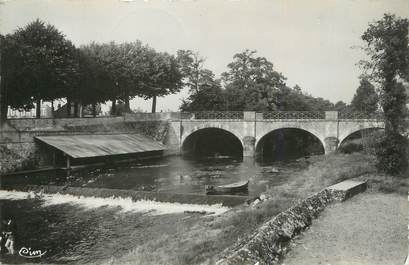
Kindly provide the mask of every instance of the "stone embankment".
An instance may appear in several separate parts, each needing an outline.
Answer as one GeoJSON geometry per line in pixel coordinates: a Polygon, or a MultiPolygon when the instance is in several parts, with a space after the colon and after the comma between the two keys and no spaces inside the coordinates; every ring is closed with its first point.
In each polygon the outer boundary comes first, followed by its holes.
{"type": "Polygon", "coordinates": [[[249,237],[241,241],[233,247],[227,250],[220,256],[224,257],[218,261],[216,265],[232,265],[277,264],[282,256],[286,253],[291,239],[311,225],[313,219],[317,218],[327,205],[335,201],[343,201],[366,189],[366,182],[345,181],[333,186],[327,188],[311,196],[285,211],[279,214],[265,224],[249,237]]]}

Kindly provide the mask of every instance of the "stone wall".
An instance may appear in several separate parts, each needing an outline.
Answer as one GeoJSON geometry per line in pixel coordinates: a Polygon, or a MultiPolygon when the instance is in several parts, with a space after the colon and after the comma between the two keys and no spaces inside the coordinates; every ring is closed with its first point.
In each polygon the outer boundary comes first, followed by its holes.
{"type": "Polygon", "coordinates": [[[261,265],[274,264],[279,264],[280,260],[287,251],[291,239],[311,225],[313,219],[317,218],[327,205],[335,201],[341,202],[357,194],[365,191],[367,187],[367,183],[363,181],[357,181],[347,180],[340,183],[330,186],[298,203],[292,207],[276,216],[262,226],[254,233],[248,237],[243,239],[235,245],[222,253],[217,265],[250,265],[257,264],[261,265]]]}
{"type": "Polygon", "coordinates": [[[0,174],[27,169],[33,169],[50,165],[51,160],[50,156],[45,147],[36,142],[34,137],[44,135],[64,135],[87,134],[104,134],[135,133],[142,134],[162,143],[166,145],[169,149],[165,151],[165,155],[173,154],[179,152],[179,142],[173,129],[166,120],[145,120],[139,121],[132,119],[128,119],[122,117],[82,118],[44,119],[10,119],[0,130],[0,174]]]}
{"type": "Polygon", "coordinates": [[[276,216],[261,227],[253,234],[249,237],[242,240],[236,245],[222,253],[222,258],[215,264],[222,265],[230,265],[277,264],[284,253],[287,251],[288,245],[291,239],[309,226],[314,218],[316,218],[325,207],[334,200],[330,191],[325,189],[320,192],[315,194],[276,216]]]}
{"type": "Polygon", "coordinates": [[[9,143],[7,144],[0,144],[0,174],[28,168],[35,168],[39,164],[38,161],[39,154],[38,156],[37,150],[34,143],[9,143]]]}

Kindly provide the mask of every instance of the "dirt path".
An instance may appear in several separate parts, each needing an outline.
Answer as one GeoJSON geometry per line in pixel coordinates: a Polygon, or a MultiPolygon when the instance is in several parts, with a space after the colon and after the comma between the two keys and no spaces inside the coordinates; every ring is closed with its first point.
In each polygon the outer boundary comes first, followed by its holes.
{"type": "Polygon", "coordinates": [[[294,240],[294,244],[282,263],[286,265],[313,265],[317,264],[330,265],[402,265],[408,252],[407,238],[408,212],[408,202],[405,195],[374,193],[367,192],[356,196],[346,202],[334,204],[328,207],[317,220],[313,220],[313,225],[298,238],[294,240]]]}

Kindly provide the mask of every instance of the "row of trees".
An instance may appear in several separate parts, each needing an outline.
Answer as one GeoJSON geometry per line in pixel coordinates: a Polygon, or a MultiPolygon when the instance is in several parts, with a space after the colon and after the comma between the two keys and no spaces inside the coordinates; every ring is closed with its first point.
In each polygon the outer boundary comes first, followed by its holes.
{"type": "Polygon", "coordinates": [[[59,31],[53,26],[37,20],[22,28],[17,29],[13,34],[9,34],[0,38],[1,70],[2,79],[0,96],[2,109],[1,114],[4,120],[7,110],[7,106],[17,109],[29,109],[34,107],[33,103],[37,103],[37,116],[40,116],[40,100],[52,102],[56,99],[65,98],[69,106],[73,102],[84,105],[91,104],[95,107],[96,104],[111,100],[114,113],[117,100],[125,102],[125,111],[130,111],[129,100],[137,96],[147,99],[153,98],[153,111],[155,111],[156,97],[177,92],[182,88],[182,71],[177,57],[164,52],[157,52],[152,48],[138,41],[118,44],[113,42],[105,44],[93,43],[77,48],[59,31]]]}
{"type": "Polygon", "coordinates": [[[378,98],[373,87],[367,79],[363,79],[351,104],[348,105],[341,101],[334,104],[329,101],[303,93],[298,85],[293,88],[287,87],[285,77],[274,69],[273,64],[264,57],[257,56],[256,51],[246,50],[233,56],[233,62],[228,64],[228,71],[222,73],[221,78],[216,78],[212,71],[204,67],[205,59],[195,52],[188,50],[179,50],[176,56],[157,51],[139,41],[118,44],[113,42],[104,44],[93,43],[77,48],[59,31],[52,25],[36,20],[23,28],[19,28],[14,33],[0,37],[1,59],[0,63],[2,77],[0,98],[2,109],[1,114],[4,120],[8,106],[17,109],[30,109],[37,103],[37,116],[40,116],[40,100],[53,102],[57,99],[65,98],[70,107],[73,101],[76,114],[78,104],[91,105],[95,115],[97,103],[112,101],[111,111],[116,114],[118,101],[123,104],[123,111],[130,112],[130,99],[138,96],[147,99],[153,98],[152,111],[156,110],[156,97],[178,92],[183,86],[189,87],[190,96],[182,103],[181,110],[186,111],[209,110],[253,110],[260,111],[283,110],[326,110],[355,111],[371,113],[377,109],[378,98]]]}
{"type": "Polygon", "coordinates": [[[189,51],[180,51],[180,56],[182,53],[187,63],[183,64],[189,67],[185,70],[188,84],[190,89],[189,97],[183,101],[181,108],[184,111],[223,110],[237,110],[272,111],[276,110],[285,111],[319,111],[334,110],[348,112],[362,112],[370,115],[378,110],[378,96],[374,87],[367,78],[362,78],[359,86],[350,105],[340,101],[334,104],[331,102],[322,98],[312,96],[303,92],[300,86],[296,85],[292,89],[285,84],[286,78],[280,73],[275,70],[272,63],[265,58],[257,56],[256,51],[245,50],[247,51],[234,55],[233,60],[228,66],[228,70],[222,74],[220,79],[216,79],[214,74],[209,70],[203,67],[205,60],[196,53],[189,51]]]}

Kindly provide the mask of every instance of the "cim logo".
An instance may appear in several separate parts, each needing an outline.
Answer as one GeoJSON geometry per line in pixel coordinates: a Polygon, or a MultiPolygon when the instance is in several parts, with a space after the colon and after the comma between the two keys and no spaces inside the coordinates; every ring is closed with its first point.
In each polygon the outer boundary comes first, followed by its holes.
{"type": "Polygon", "coordinates": [[[31,250],[31,248],[22,247],[19,251],[19,255],[25,258],[39,258],[43,256],[47,253],[47,251],[37,250],[31,250]]]}

